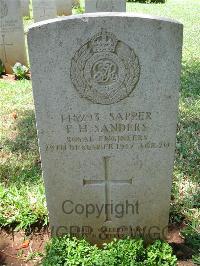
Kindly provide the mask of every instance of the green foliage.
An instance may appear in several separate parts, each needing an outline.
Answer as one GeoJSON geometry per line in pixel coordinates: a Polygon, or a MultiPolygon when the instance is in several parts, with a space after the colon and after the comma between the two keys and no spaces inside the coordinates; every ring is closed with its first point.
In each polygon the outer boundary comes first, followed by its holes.
{"type": "Polygon", "coordinates": [[[1,225],[5,227],[12,225],[17,225],[15,229],[26,229],[44,219],[46,215],[46,209],[44,192],[43,185],[32,186],[32,188],[23,183],[20,189],[15,184],[11,186],[10,185],[9,189],[2,186],[0,188],[0,221],[1,225]],[[28,195],[26,199],[24,199],[24,195],[28,195]]]}
{"type": "Polygon", "coordinates": [[[80,4],[79,6],[75,6],[73,9],[73,14],[83,14],[84,13],[84,9],[80,4]]]}
{"type": "Polygon", "coordinates": [[[13,68],[13,72],[17,80],[18,79],[26,79],[27,77],[27,76],[29,69],[25,66],[18,62],[13,66],[12,70],[13,68]]]}
{"type": "Polygon", "coordinates": [[[47,224],[47,213],[45,196],[43,182],[41,178],[41,171],[38,148],[35,124],[35,117],[33,109],[31,85],[30,81],[25,80],[21,80],[11,83],[4,80],[0,80],[1,94],[1,102],[0,115],[2,119],[2,124],[0,132],[0,137],[1,141],[0,148],[0,227],[10,227],[20,229],[27,229],[36,224],[47,224]]]}
{"type": "Polygon", "coordinates": [[[152,245],[148,247],[147,248],[147,258],[145,261],[144,265],[149,266],[161,265],[164,266],[171,266],[176,265],[177,261],[177,258],[173,255],[172,254],[172,249],[170,245],[168,244],[159,240],[152,245]]]}
{"type": "Polygon", "coordinates": [[[200,255],[194,255],[192,258],[194,264],[196,265],[200,265],[200,255]]]}
{"type": "MultiPolygon", "coordinates": [[[[195,264],[196,265],[200,265],[200,228],[199,219],[194,217],[193,216],[193,220],[189,222],[187,226],[183,229],[181,230],[181,234],[184,238],[185,240],[185,244],[191,248],[193,252],[193,254],[192,259],[195,264]]],[[[199,196],[200,198],[200,195],[199,196]]]]}
{"type": "Polygon", "coordinates": [[[177,261],[176,257],[172,254],[172,250],[170,246],[166,243],[162,241],[158,240],[154,244],[150,245],[146,248],[144,246],[143,240],[137,239],[139,240],[134,239],[114,240],[109,244],[105,244],[101,250],[95,246],[90,245],[87,241],[83,240],[77,240],[76,238],[72,238],[65,236],[61,238],[54,238],[50,240],[46,247],[46,254],[41,265],[46,266],[71,265],[98,266],[103,266],[107,265],[112,266],[119,266],[117,265],[126,266],[159,266],[163,265],[168,266],[175,266],[177,261]]]}
{"type": "Polygon", "coordinates": [[[25,16],[22,18],[26,21],[30,20],[30,17],[29,16],[25,16]]]}
{"type": "Polygon", "coordinates": [[[5,74],[5,70],[4,65],[1,59],[0,60],[0,78],[4,72],[5,74]]]}
{"type": "Polygon", "coordinates": [[[181,231],[182,236],[185,238],[185,242],[187,246],[188,246],[193,249],[193,254],[194,254],[192,258],[194,263],[195,263],[198,265],[200,265],[200,229],[199,222],[195,220],[194,220],[190,223],[182,230],[181,231]]]}
{"type": "Polygon", "coordinates": [[[45,266],[69,265],[90,265],[92,266],[92,254],[95,258],[95,253],[98,257],[98,252],[96,246],[90,246],[89,243],[84,240],[79,241],[75,238],[69,238],[66,236],[62,237],[64,238],[54,238],[47,244],[46,249],[46,256],[43,261],[42,265],[45,266]]]}
{"type": "Polygon", "coordinates": [[[142,261],[144,261],[146,256],[144,247],[143,240],[136,240],[132,239],[132,240],[128,238],[129,239],[119,240],[114,239],[111,243],[105,244],[104,245],[103,250],[98,250],[100,260],[96,261],[94,265],[102,266],[107,265],[115,266],[116,265],[133,265],[138,266],[143,265],[142,261]]]}
{"type": "Polygon", "coordinates": [[[184,219],[189,224],[195,221],[200,221],[200,188],[199,184],[200,176],[200,172],[198,168],[200,155],[199,147],[198,147],[200,127],[200,92],[200,62],[197,60],[190,60],[188,61],[183,61],[182,67],[181,84],[181,90],[179,106],[179,114],[177,132],[176,157],[173,183],[172,196],[171,213],[170,217],[171,222],[181,223],[184,219]]]}

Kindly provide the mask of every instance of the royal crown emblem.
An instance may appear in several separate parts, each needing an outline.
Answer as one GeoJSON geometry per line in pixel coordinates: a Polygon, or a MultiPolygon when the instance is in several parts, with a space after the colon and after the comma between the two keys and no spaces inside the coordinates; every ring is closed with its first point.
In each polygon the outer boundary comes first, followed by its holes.
{"type": "Polygon", "coordinates": [[[75,88],[81,97],[97,104],[113,104],[120,101],[129,96],[136,86],[140,75],[140,67],[138,58],[132,49],[125,43],[117,39],[115,35],[109,32],[103,30],[96,34],[77,51],[71,61],[71,79],[75,88]]]}
{"type": "Polygon", "coordinates": [[[112,33],[107,33],[109,32],[102,31],[94,36],[91,40],[91,45],[94,52],[110,52],[114,52],[118,41],[112,33]]]}

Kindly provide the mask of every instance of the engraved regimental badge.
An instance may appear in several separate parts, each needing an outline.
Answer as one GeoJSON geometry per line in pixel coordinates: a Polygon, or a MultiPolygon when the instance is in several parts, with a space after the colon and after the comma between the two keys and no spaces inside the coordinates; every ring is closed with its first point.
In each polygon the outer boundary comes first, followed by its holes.
{"type": "Polygon", "coordinates": [[[7,0],[0,0],[0,18],[5,18],[3,17],[7,16],[8,12],[8,7],[6,1],[7,0]]]}
{"type": "Polygon", "coordinates": [[[130,95],[130,94],[135,88],[140,76],[140,69],[138,57],[137,57],[132,48],[123,42],[117,39],[115,35],[109,32],[102,30],[86,43],[77,51],[72,59],[71,66],[71,79],[74,86],[80,96],[87,99],[96,104],[111,104],[119,102],[130,95]]]}

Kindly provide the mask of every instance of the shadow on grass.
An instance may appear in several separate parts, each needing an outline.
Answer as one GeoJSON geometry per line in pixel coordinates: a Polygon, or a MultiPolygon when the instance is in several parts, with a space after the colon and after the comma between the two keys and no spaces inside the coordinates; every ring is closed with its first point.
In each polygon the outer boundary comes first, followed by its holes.
{"type": "Polygon", "coordinates": [[[181,223],[185,220],[186,226],[182,233],[185,239],[185,243],[192,251],[195,255],[197,253],[200,241],[199,233],[197,229],[199,224],[197,212],[200,206],[200,192],[199,187],[200,173],[198,168],[200,155],[198,146],[200,131],[200,117],[199,113],[200,109],[200,62],[195,60],[188,62],[183,62],[182,70],[181,83],[180,107],[177,137],[176,160],[175,164],[177,176],[175,174],[172,193],[172,203],[170,213],[170,222],[181,223]]]}
{"type": "Polygon", "coordinates": [[[18,152],[16,151],[24,152],[33,150],[37,149],[37,133],[35,124],[35,115],[33,111],[29,110],[24,112],[22,114],[18,114],[18,116],[22,118],[20,118],[16,120],[16,124],[15,126],[18,132],[18,134],[14,140],[8,140],[4,143],[10,151],[13,152],[18,152]]]}
{"type": "Polygon", "coordinates": [[[23,182],[37,182],[41,175],[41,169],[39,157],[37,138],[37,134],[35,124],[35,113],[31,110],[25,110],[27,111],[17,113],[17,117],[14,124],[10,130],[13,130],[13,132],[16,132],[16,136],[8,139],[4,139],[2,152],[6,154],[5,157],[8,156],[0,168],[0,174],[1,178],[0,180],[7,184],[15,183],[17,187],[17,185],[23,182]],[[6,155],[9,154],[9,156],[6,155]]]}
{"type": "Polygon", "coordinates": [[[182,66],[181,85],[181,96],[184,97],[195,97],[200,96],[200,60],[192,60],[188,62],[184,61],[183,60],[182,66]]]}
{"type": "Polygon", "coordinates": [[[193,61],[188,63],[183,62],[181,81],[181,89],[180,106],[178,126],[177,139],[176,161],[176,165],[181,172],[186,176],[199,179],[200,178],[200,174],[197,166],[199,163],[200,154],[198,148],[198,142],[200,131],[200,117],[199,113],[200,105],[199,107],[200,93],[200,62],[196,61],[193,61]]]}

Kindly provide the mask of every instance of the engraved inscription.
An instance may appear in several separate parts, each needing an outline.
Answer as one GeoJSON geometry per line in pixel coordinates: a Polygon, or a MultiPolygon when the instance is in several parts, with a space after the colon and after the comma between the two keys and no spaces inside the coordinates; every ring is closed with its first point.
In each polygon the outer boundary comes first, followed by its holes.
{"type": "MultiPolygon", "coordinates": [[[[60,121],[64,130],[65,134],[63,141],[56,143],[51,142],[47,143],[44,148],[45,152],[50,152],[81,151],[115,150],[122,151],[128,150],[137,151],[156,149],[159,150],[169,149],[172,145],[168,140],[161,136],[159,139],[153,139],[148,135],[151,134],[153,122],[156,123],[155,117],[153,113],[149,111],[141,111],[119,112],[108,112],[103,113],[99,112],[92,113],[88,112],[74,113],[62,113],[60,117],[60,121]]],[[[54,132],[48,132],[52,135],[54,132]]]]}
{"type": "Polygon", "coordinates": [[[107,207],[106,210],[106,218],[105,222],[110,221],[112,221],[111,216],[111,214],[109,206],[111,206],[111,197],[110,184],[133,184],[133,179],[125,180],[111,180],[110,177],[110,170],[109,163],[110,157],[106,156],[107,157],[103,157],[104,167],[104,180],[89,180],[83,179],[83,185],[99,185],[103,184],[105,187],[105,206],[107,207]]]}
{"type": "Polygon", "coordinates": [[[8,12],[8,7],[6,1],[7,0],[0,0],[0,17],[1,19],[7,16],[8,12]]]}
{"type": "Polygon", "coordinates": [[[138,58],[132,48],[123,42],[117,39],[115,35],[104,30],[98,33],[77,51],[71,61],[71,81],[81,97],[91,101],[91,102],[99,104],[111,104],[116,103],[128,97],[135,88],[139,80],[140,72],[140,67],[138,58]]]}
{"type": "Polygon", "coordinates": [[[64,152],[69,150],[72,151],[89,151],[110,150],[121,150],[119,151],[131,150],[135,151],[136,150],[141,150],[139,151],[146,149],[150,150],[151,149],[164,150],[168,149],[173,145],[169,142],[163,141],[156,142],[152,142],[148,141],[141,143],[137,142],[133,143],[118,143],[113,141],[113,142],[92,142],[94,141],[89,142],[85,141],[85,143],[80,143],[77,141],[71,141],[67,140],[66,143],[58,144],[46,144],[44,148],[46,153],[47,152],[64,152]]]}

